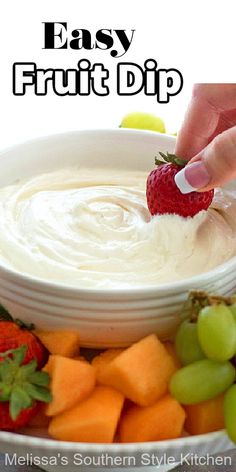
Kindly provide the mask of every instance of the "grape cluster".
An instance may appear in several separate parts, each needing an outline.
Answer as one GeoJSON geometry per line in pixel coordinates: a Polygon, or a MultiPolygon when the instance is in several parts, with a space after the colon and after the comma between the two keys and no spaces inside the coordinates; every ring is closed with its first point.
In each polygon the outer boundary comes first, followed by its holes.
{"type": "Polygon", "coordinates": [[[224,393],[224,411],[225,425],[230,439],[236,442],[236,371],[235,367],[236,353],[236,300],[234,296],[229,298],[216,296],[210,296],[203,292],[195,292],[190,294],[189,317],[182,322],[177,332],[175,340],[176,353],[183,367],[175,373],[170,382],[170,392],[182,405],[191,405],[212,399],[224,393]]]}

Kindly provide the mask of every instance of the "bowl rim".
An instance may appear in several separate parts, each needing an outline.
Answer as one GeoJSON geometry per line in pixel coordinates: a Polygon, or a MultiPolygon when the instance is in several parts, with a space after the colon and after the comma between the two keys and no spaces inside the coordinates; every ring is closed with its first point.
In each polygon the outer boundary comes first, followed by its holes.
{"type": "MultiPolygon", "coordinates": [[[[33,288],[43,291],[44,289],[62,293],[81,295],[91,295],[104,297],[105,294],[110,295],[135,295],[138,293],[148,295],[155,292],[155,296],[162,293],[168,294],[172,292],[180,292],[188,289],[205,282],[212,282],[221,275],[236,268],[236,255],[225,262],[217,266],[209,271],[186,278],[177,281],[150,285],[144,287],[140,286],[130,287],[103,289],[105,288],[82,288],[60,282],[56,282],[49,280],[45,280],[38,277],[29,275],[7,267],[0,262],[0,276],[2,271],[9,277],[13,279],[15,283],[22,282],[26,284],[30,284],[33,288]]],[[[111,134],[116,135],[125,134],[133,136],[160,136],[164,141],[168,142],[172,141],[173,143],[177,140],[175,136],[148,130],[124,128],[94,128],[92,129],[81,129],[64,132],[60,132],[41,136],[15,144],[0,150],[0,158],[3,158],[5,154],[12,152],[22,147],[60,138],[72,137],[78,135],[86,135],[93,134],[104,135],[111,134]]]]}
{"type": "Polygon", "coordinates": [[[41,291],[47,290],[62,294],[65,293],[73,295],[91,295],[104,297],[104,295],[133,295],[140,294],[147,295],[155,293],[155,296],[162,294],[178,293],[190,289],[203,284],[206,282],[213,282],[220,277],[219,276],[229,272],[229,269],[236,269],[236,255],[234,257],[210,271],[177,281],[165,283],[157,285],[149,285],[145,287],[139,286],[131,287],[121,287],[105,289],[106,288],[82,288],[62,283],[49,280],[44,280],[38,277],[28,275],[6,267],[0,262],[0,279],[2,271],[11,278],[18,285],[22,282],[26,285],[30,284],[31,288],[41,291]]]}
{"type": "Polygon", "coordinates": [[[173,446],[181,446],[187,442],[187,446],[193,446],[201,440],[205,443],[223,437],[227,437],[225,428],[217,431],[197,435],[185,436],[173,439],[158,441],[139,442],[121,443],[88,443],[84,442],[62,441],[51,438],[30,435],[23,433],[0,431],[0,442],[6,443],[10,441],[13,442],[15,439],[15,444],[20,445],[27,442],[27,446],[33,446],[42,449],[46,447],[50,449],[59,447],[65,450],[71,450],[78,448],[82,451],[91,448],[91,452],[101,452],[101,449],[111,449],[110,452],[120,450],[128,451],[131,449],[140,449],[148,447],[157,449],[160,448],[166,448],[173,446]]]}
{"type": "Polygon", "coordinates": [[[39,142],[47,141],[53,139],[71,137],[78,135],[101,134],[107,135],[107,133],[117,135],[123,134],[132,135],[142,135],[159,136],[165,141],[169,141],[176,142],[176,136],[167,133],[163,133],[156,131],[140,129],[128,128],[120,128],[122,127],[114,128],[109,128],[85,128],[77,129],[61,132],[52,133],[44,135],[42,135],[26,140],[19,141],[19,142],[12,145],[7,146],[0,149],[0,158],[6,153],[10,152],[15,150],[16,148],[35,144],[39,142]]]}

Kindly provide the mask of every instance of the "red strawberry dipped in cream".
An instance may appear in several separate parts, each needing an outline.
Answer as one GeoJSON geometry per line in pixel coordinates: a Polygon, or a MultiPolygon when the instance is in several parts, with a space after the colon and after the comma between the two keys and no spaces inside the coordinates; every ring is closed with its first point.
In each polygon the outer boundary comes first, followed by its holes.
{"type": "Polygon", "coordinates": [[[214,194],[214,190],[203,192],[193,192],[183,195],[176,185],[174,178],[177,173],[187,164],[187,161],[180,158],[173,154],[165,154],[161,152],[160,153],[162,160],[156,158],[155,162],[157,166],[148,176],[146,188],[147,204],[151,215],[172,214],[176,214],[183,217],[192,217],[201,211],[208,209],[212,201],[214,194]]]}

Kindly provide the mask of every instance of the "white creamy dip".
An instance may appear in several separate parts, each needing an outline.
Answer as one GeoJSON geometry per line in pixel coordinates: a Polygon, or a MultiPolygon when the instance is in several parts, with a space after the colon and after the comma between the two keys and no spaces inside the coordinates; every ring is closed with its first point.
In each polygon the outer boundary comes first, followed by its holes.
{"type": "Polygon", "coordinates": [[[236,199],[233,193],[217,191],[212,206],[207,212],[202,211],[193,218],[184,218],[174,215],[166,215],[151,217],[147,208],[145,195],[146,173],[129,171],[94,169],[90,170],[70,168],[38,176],[1,189],[0,194],[0,263],[19,272],[43,279],[83,288],[116,288],[155,285],[181,279],[210,270],[236,254],[236,199]]]}

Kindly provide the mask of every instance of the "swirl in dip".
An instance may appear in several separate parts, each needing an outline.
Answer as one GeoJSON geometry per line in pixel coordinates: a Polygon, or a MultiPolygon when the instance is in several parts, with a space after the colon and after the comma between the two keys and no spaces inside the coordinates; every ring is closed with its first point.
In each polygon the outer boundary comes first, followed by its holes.
{"type": "Polygon", "coordinates": [[[151,217],[147,208],[145,190],[147,173],[115,170],[66,168],[59,171],[38,176],[1,189],[0,194],[0,263],[9,268],[45,280],[57,282],[76,287],[101,289],[149,286],[178,280],[210,270],[236,254],[236,198],[232,192],[217,190],[212,206],[208,211],[202,211],[194,217],[185,219],[176,215],[166,215],[151,217]]]}

